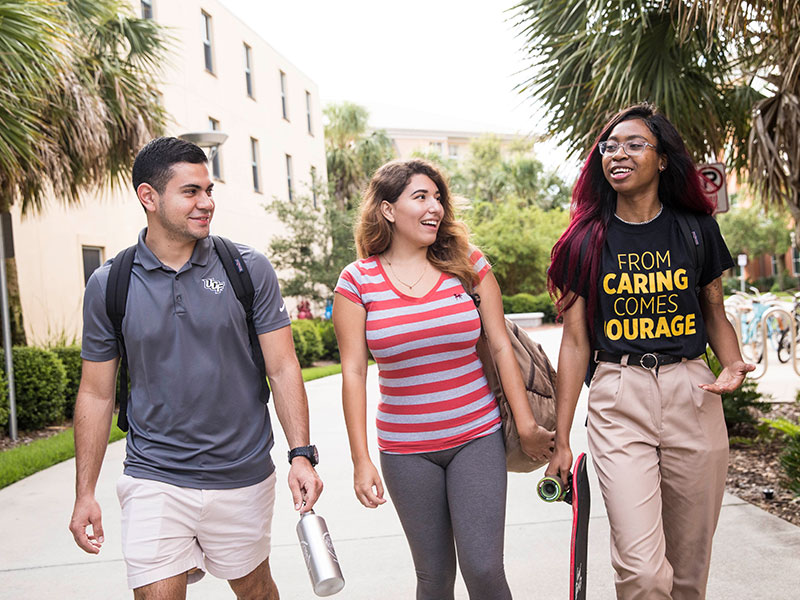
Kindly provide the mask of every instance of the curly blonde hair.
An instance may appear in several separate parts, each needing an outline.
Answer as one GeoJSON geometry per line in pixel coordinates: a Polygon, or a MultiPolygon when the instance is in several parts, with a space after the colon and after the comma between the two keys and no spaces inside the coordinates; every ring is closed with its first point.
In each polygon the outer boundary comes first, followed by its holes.
{"type": "Polygon", "coordinates": [[[445,177],[431,162],[420,159],[390,161],[378,169],[369,183],[362,200],[359,217],[355,227],[355,239],[359,257],[364,258],[385,252],[391,244],[395,226],[385,219],[380,208],[383,201],[394,204],[415,174],[427,175],[437,185],[444,214],[435,241],[427,250],[427,257],[431,264],[441,271],[452,275],[473,287],[479,280],[470,259],[472,248],[469,242],[469,231],[464,223],[456,220],[452,200],[445,177]]]}

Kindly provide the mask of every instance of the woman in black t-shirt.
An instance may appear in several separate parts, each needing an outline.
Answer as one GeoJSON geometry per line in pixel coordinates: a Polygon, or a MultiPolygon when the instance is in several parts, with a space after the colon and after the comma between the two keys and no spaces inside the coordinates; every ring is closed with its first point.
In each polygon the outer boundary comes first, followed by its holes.
{"type": "Polygon", "coordinates": [[[588,438],[608,514],[618,599],[704,599],[713,534],[721,506],[727,468],[728,445],[720,394],[737,389],[754,366],[743,363],[735,334],[724,313],[721,272],[734,265],[712,216],[713,206],[703,192],[696,168],[673,124],[645,103],[619,112],[603,129],[585,163],[573,193],[573,212],[570,224],[553,249],[549,281],[565,323],[558,364],[556,449],[546,474],[566,478],[572,462],[569,435],[581,386],[590,363],[593,369],[589,395],[588,438]],[[716,380],[701,357],[708,342],[724,367],[716,380]]]}

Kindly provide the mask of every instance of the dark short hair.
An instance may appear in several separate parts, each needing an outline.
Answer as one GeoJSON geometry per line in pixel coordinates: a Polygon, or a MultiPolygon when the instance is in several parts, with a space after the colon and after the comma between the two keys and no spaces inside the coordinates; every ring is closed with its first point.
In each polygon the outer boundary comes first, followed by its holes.
{"type": "Polygon", "coordinates": [[[150,141],[140,150],[135,159],[132,171],[132,182],[135,191],[143,183],[148,183],[159,193],[163,193],[169,180],[172,176],[172,165],[183,162],[196,164],[207,163],[206,153],[196,144],[174,137],[160,137],[150,141]]]}

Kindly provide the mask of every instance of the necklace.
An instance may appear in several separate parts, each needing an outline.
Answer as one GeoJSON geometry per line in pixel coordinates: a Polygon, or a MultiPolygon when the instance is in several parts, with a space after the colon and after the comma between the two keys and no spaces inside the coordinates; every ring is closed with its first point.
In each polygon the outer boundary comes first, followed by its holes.
{"type": "Polygon", "coordinates": [[[383,258],[388,265],[393,276],[397,281],[411,290],[420,282],[426,273],[428,264],[428,262],[426,259],[425,266],[420,276],[413,284],[409,284],[401,280],[396,274],[393,268],[392,264],[384,253],[383,258]]]}
{"type": "Polygon", "coordinates": [[[661,204],[659,210],[655,216],[650,219],[640,222],[632,222],[624,220],[615,213],[615,217],[625,224],[632,225],[644,225],[650,223],[656,219],[662,214],[663,210],[663,204],[661,204]]]}

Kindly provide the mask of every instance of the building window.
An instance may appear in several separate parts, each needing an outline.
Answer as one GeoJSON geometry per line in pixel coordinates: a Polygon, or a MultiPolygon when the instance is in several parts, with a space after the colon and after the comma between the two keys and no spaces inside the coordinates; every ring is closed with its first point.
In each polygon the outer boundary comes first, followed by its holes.
{"type": "Polygon", "coordinates": [[[251,47],[244,43],[244,51],[245,73],[246,87],[247,97],[254,98],[252,69],[252,52],[251,47]]]}
{"type": "Polygon", "coordinates": [[[212,38],[212,33],[211,16],[201,10],[203,33],[204,57],[206,70],[212,73],[214,72],[213,63],[212,38]]]}
{"type": "Polygon", "coordinates": [[[769,258],[770,258],[770,266],[771,270],[770,275],[776,275],[778,272],[778,258],[775,254],[771,254],[769,258]]]}
{"type": "Polygon", "coordinates": [[[800,275],[800,252],[797,247],[792,247],[792,257],[793,275],[800,275]]]}
{"type": "Polygon", "coordinates": [[[292,180],[293,172],[292,159],[291,155],[286,154],[286,159],[287,181],[288,191],[288,195],[289,201],[293,201],[293,184],[292,180]]]}
{"type": "Polygon", "coordinates": [[[280,83],[281,97],[282,115],[284,119],[289,120],[288,113],[287,93],[286,80],[286,74],[282,71],[280,71],[280,83]]]}
{"type": "Polygon", "coordinates": [[[141,15],[143,19],[153,19],[153,0],[141,0],[140,4],[141,8],[141,15]]]}
{"type": "Polygon", "coordinates": [[[430,144],[430,148],[431,152],[435,153],[441,156],[443,151],[443,146],[442,142],[431,142],[430,144]]]}
{"type": "MultiPolygon", "coordinates": [[[[212,177],[217,180],[222,180],[221,169],[221,164],[220,147],[217,145],[211,164],[212,177]]],[[[212,131],[219,131],[219,121],[213,118],[209,117],[208,122],[209,129],[212,131]]]]}
{"type": "Polygon", "coordinates": [[[458,159],[458,146],[456,145],[449,145],[449,157],[452,159],[458,159]]]}
{"type": "Polygon", "coordinates": [[[311,108],[311,96],[310,92],[306,91],[305,93],[306,99],[307,124],[307,130],[310,135],[313,135],[312,125],[311,108]]]}
{"type": "Polygon", "coordinates": [[[84,273],[84,284],[85,286],[90,277],[95,270],[100,267],[103,262],[103,247],[86,246],[82,246],[83,271],[84,273]]]}
{"type": "Polygon", "coordinates": [[[317,177],[317,171],[315,166],[311,166],[310,169],[311,185],[313,205],[314,208],[317,208],[317,184],[318,186],[317,177]]]}
{"type": "Polygon", "coordinates": [[[252,137],[250,138],[251,152],[251,162],[254,191],[261,192],[259,162],[259,149],[258,140],[252,137]]]}

